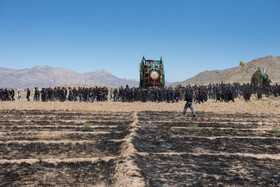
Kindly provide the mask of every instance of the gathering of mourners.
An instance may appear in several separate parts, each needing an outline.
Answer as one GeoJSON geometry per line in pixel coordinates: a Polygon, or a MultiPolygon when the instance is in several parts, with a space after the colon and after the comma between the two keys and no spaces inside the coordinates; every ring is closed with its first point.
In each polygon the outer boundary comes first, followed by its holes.
{"type": "Polygon", "coordinates": [[[39,101],[44,102],[55,101],[66,102],[64,101],[73,102],[85,102],[89,103],[98,102],[106,102],[110,101],[115,102],[163,102],[172,103],[181,101],[186,99],[186,93],[192,93],[193,102],[200,104],[210,99],[222,102],[234,101],[237,98],[242,98],[246,101],[250,100],[251,96],[255,95],[257,99],[261,99],[264,96],[268,97],[273,96],[275,97],[280,96],[280,87],[277,83],[267,87],[246,83],[248,84],[243,84],[235,83],[231,84],[215,83],[216,84],[185,86],[179,85],[173,88],[171,87],[160,88],[156,87],[142,88],[137,88],[133,87],[131,88],[127,85],[124,87],[117,88],[99,87],[64,87],[42,88],[35,87],[32,91],[29,88],[20,90],[14,89],[0,89],[0,101],[39,101]],[[24,94],[27,98],[21,98],[24,94]]]}

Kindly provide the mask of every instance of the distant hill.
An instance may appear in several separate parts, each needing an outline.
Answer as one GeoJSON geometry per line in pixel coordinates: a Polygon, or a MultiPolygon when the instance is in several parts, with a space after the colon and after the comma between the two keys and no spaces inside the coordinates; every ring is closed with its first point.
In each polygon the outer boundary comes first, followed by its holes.
{"type": "Polygon", "coordinates": [[[61,85],[80,84],[106,85],[110,86],[115,87],[125,86],[127,84],[131,87],[139,87],[139,82],[135,80],[131,80],[123,79],[117,77],[105,70],[100,70],[82,74],[63,68],[55,68],[48,66],[36,66],[30,69],[26,69],[16,70],[4,68],[0,68],[0,88],[27,88],[40,87],[38,88],[47,87],[52,87],[61,85]]]}
{"type": "Polygon", "coordinates": [[[195,76],[188,79],[182,82],[176,82],[170,85],[174,87],[180,84],[183,86],[185,86],[189,84],[191,85],[198,84],[208,84],[214,82],[234,83],[235,82],[243,83],[247,83],[251,82],[251,78],[253,74],[259,66],[261,69],[265,68],[272,82],[280,82],[280,56],[275,57],[273,56],[266,56],[268,57],[264,57],[256,59],[255,59],[247,63],[245,67],[235,67],[223,70],[219,70],[205,71],[200,73],[195,76]]]}
{"type": "Polygon", "coordinates": [[[113,75],[107,71],[105,70],[99,70],[97,71],[91,72],[83,74],[84,77],[91,83],[103,85],[106,85],[114,87],[126,86],[126,84],[130,86],[131,87],[137,87],[139,86],[139,82],[135,80],[125,79],[121,79],[113,75]]]}

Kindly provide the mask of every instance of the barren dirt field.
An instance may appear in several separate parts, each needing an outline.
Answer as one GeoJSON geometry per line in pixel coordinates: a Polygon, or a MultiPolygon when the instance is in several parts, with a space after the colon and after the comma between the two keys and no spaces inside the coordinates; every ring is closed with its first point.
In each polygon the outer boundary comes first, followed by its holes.
{"type": "Polygon", "coordinates": [[[38,102],[0,102],[0,186],[280,186],[280,110],[279,99],[265,99],[258,101],[254,100],[247,102],[237,99],[235,103],[223,103],[212,101],[201,104],[193,104],[198,115],[194,119],[188,109],[186,117],[181,115],[185,102],[173,103],[115,103],[111,102],[103,103],[70,103],[50,102],[46,103],[38,102]]]}

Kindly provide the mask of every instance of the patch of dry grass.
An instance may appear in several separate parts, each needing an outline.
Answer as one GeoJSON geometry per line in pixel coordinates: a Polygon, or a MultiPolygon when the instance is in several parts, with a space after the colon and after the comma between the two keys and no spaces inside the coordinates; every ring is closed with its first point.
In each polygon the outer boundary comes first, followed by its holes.
{"type": "Polygon", "coordinates": [[[53,134],[47,133],[49,134],[45,133],[41,133],[37,134],[33,134],[25,135],[26,138],[33,138],[42,140],[55,139],[63,139],[67,138],[67,134],[59,133],[51,133],[53,134]]]}

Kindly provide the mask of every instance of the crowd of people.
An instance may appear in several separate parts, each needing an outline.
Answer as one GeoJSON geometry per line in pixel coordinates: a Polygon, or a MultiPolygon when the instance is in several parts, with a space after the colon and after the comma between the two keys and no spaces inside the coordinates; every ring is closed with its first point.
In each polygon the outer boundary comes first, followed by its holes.
{"type": "Polygon", "coordinates": [[[88,88],[84,87],[73,88],[69,87],[67,88],[63,87],[45,88],[40,89],[36,88],[32,91],[32,99],[31,96],[31,91],[28,89],[22,91],[11,89],[0,89],[0,101],[8,101],[21,100],[21,92],[26,92],[26,100],[40,101],[44,102],[51,101],[58,101],[65,102],[63,101],[82,102],[103,102],[107,101],[122,102],[145,102],[149,101],[154,102],[164,102],[173,103],[185,99],[186,92],[190,92],[193,97],[193,102],[198,103],[205,102],[209,99],[213,99],[217,101],[224,102],[234,101],[235,98],[242,97],[245,101],[250,100],[252,94],[256,94],[257,99],[261,99],[263,95],[269,96],[274,95],[275,97],[280,96],[280,86],[276,84],[266,87],[258,86],[251,84],[243,84],[236,83],[232,84],[217,84],[186,86],[178,86],[174,88],[170,87],[163,88],[151,87],[146,89],[140,88],[129,88],[129,86],[117,88],[113,89],[114,88],[109,89],[106,87],[92,87],[88,88]]]}
{"type": "Polygon", "coordinates": [[[98,101],[96,102],[107,101],[108,99],[108,89],[105,87],[92,87],[88,88],[84,87],[73,88],[69,87],[68,89],[63,87],[47,88],[42,88],[40,91],[36,86],[34,93],[34,101],[40,101],[40,98],[42,102],[53,101],[59,101],[63,102],[65,101],[86,102],[91,102],[98,101]]]}

